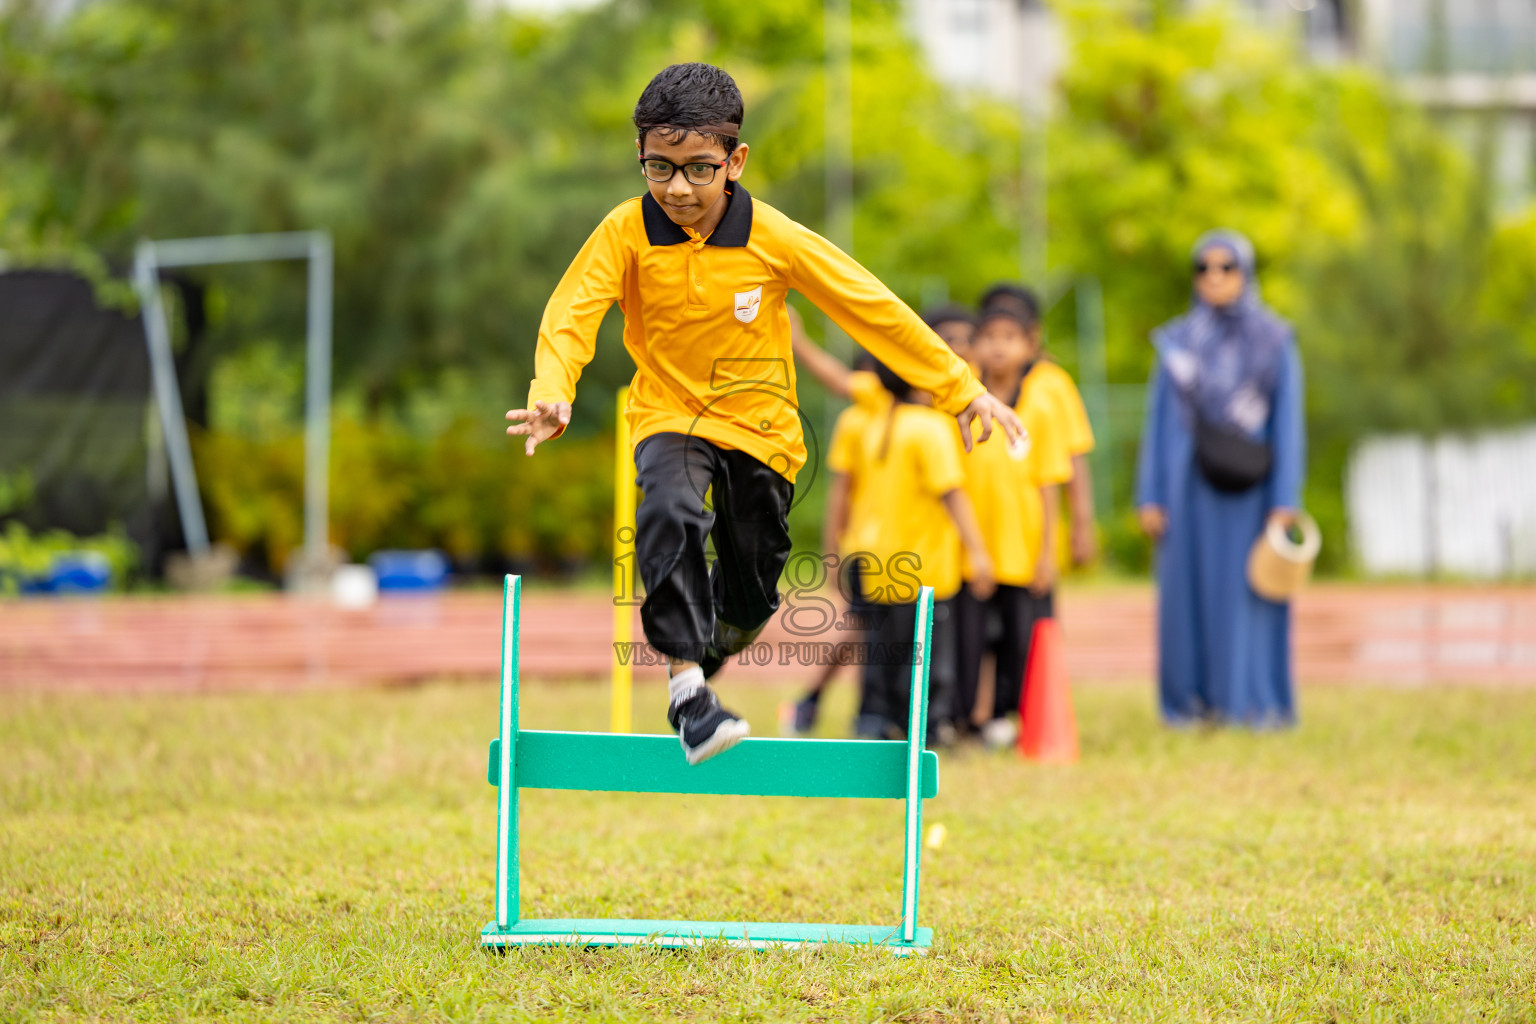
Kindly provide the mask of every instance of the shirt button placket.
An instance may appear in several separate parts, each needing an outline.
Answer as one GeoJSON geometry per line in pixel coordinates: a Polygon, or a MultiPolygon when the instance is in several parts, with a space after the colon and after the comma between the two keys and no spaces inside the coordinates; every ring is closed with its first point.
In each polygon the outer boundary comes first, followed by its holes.
{"type": "Polygon", "coordinates": [[[687,272],[688,276],[688,293],[690,306],[701,307],[707,306],[705,295],[703,265],[704,261],[702,253],[704,244],[702,240],[691,243],[689,252],[687,272]]]}

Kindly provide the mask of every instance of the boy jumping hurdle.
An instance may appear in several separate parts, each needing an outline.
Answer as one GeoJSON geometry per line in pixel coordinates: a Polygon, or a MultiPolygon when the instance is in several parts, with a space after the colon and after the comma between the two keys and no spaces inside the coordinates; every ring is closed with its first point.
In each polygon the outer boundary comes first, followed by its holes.
{"type": "Polygon", "coordinates": [[[510,410],[508,434],[526,437],[525,454],[566,430],[581,369],[592,359],[598,327],[611,304],[618,301],[625,316],[624,343],[637,366],[626,409],[642,501],[637,514],[636,551],[646,595],[640,614],[648,642],[669,659],[669,722],[678,733],[688,762],[694,765],[733,746],[750,732],[747,722],[721,706],[707,682],[732,655],[750,645],[779,605],[778,581],[791,547],[787,524],[795,478],[807,457],[796,394],[785,293],[797,289],[912,386],[931,392],[936,407],[957,418],[967,451],[976,419],[984,442],[997,421],[1013,443],[1024,437],[1018,415],[984,388],[967,367],[918,317],[865,269],[829,242],[749,195],[739,183],[750,149],[738,139],[745,106],[730,75],[711,65],[692,63],[668,66],[647,85],[634,111],[639,161],[649,191],[609,212],[578,253],[549,300],[541,323],[527,408],[510,410]],[[713,541],[717,560],[712,570],[706,565],[706,539],[713,541]]]}

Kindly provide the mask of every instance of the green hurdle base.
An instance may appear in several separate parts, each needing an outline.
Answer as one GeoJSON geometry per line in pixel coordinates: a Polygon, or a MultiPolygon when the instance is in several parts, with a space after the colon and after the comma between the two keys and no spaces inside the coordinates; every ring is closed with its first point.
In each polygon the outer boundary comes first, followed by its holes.
{"type": "Polygon", "coordinates": [[[720,943],[733,948],[754,949],[813,947],[839,943],[857,946],[881,947],[897,955],[927,954],[932,941],[932,928],[919,927],[912,942],[903,942],[899,927],[751,922],[717,922],[609,919],[522,920],[503,928],[490,921],[481,932],[482,945],[488,948],[537,945],[565,945],[605,947],[642,945],[664,948],[688,948],[720,943]]]}
{"type": "Polygon", "coordinates": [[[490,743],[486,780],[498,789],[496,918],[481,930],[481,944],[488,949],[530,945],[698,947],[715,943],[750,949],[819,946],[836,943],[881,948],[902,956],[928,951],[933,930],[917,926],[923,800],[938,794],[938,756],[922,747],[926,732],[933,595],[931,588],[921,588],[914,634],[908,738],[905,742],[766,739],[748,739],[703,764],[688,767],[676,737],[522,730],[519,719],[520,577],[507,576],[504,589],[499,737],[490,743]],[[666,920],[521,919],[520,908],[518,792],[521,788],[817,798],[883,798],[904,800],[902,902],[896,926],[666,920]]]}

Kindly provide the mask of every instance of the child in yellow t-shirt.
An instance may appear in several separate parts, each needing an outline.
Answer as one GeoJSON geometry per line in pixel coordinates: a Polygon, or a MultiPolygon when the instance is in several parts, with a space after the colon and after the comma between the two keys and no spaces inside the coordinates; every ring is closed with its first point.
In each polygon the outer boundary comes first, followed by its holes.
{"type": "Polygon", "coordinates": [[[957,730],[967,729],[978,692],[982,662],[987,652],[996,655],[996,680],[993,705],[981,732],[988,746],[1008,746],[1016,735],[1008,716],[1021,707],[1021,690],[1034,623],[1051,614],[1050,592],[1056,573],[1053,539],[1058,486],[1071,477],[1071,466],[1057,408],[1034,383],[1039,351],[1028,322],[1009,308],[997,307],[983,315],[974,341],[974,353],[990,393],[1017,409],[1032,441],[1023,458],[1001,445],[966,458],[966,490],[976,510],[979,526],[992,560],[997,589],[987,598],[963,592],[958,599],[957,730]],[[987,625],[994,617],[1002,627],[994,638],[987,625]]]}
{"type": "MultiPolygon", "coordinates": [[[[823,534],[823,553],[838,556],[839,583],[849,607],[844,622],[853,625],[868,618],[857,569],[841,565],[847,555],[840,540],[856,529],[848,521],[860,484],[854,468],[857,464],[851,453],[866,430],[870,417],[885,412],[893,399],[876,374],[874,357],[862,353],[851,372],[840,360],[815,344],[805,333],[803,322],[793,307],[788,307],[793,351],[799,364],[811,372],[830,393],[854,403],[840,414],[834,425],[827,460],[831,475],[823,534]],[[847,471],[837,471],[839,466],[850,467],[847,471]]],[[[806,736],[815,726],[822,696],[841,667],[854,661],[859,651],[856,635],[834,646],[833,655],[798,701],[780,706],[780,731],[789,736],[806,736]]],[[[924,322],[971,366],[971,341],[975,326],[974,316],[958,306],[949,305],[927,310],[923,315],[924,322]]]]}
{"type": "Polygon", "coordinates": [[[930,669],[930,698],[927,743],[945,743],[953,710],[955,600],[962,587],[962,552],[969,564],[969,586],[979,600],[991,596],[991,561],[963,487],[965,479],[960,438],[951,419],[920,402],[923,396],[882,363],[874,369],[893,400],[886,412],[864,415],[860,430],[844,444],[834,444],[828,467],[836,474],[857,477],[860,484],[850,504],[846,530],[836,540],[847,561],[857,566],[866,630],[862,652],[863,688],[856,734],[870,738],[898,736],[905,728],[910,694],[911,646],[920,586],[933,587],[935,602],[930,669]]]}
{"type": "Polygon", "coordinates": [[[1058,412],[1056,424],[1064,436],[1064,442],[1071,459],[1072,474],[1064,489],[1070,513],[1069,529],[1062,538],[1072,563],[1081,566],[1093,561],[1097,554],[1097,537],[1092,480],[1087,458],[1095,446],[1094,436],[1082,397],[1070,374],[1044,352],[1039,300],[1031,290],[1016,284],[996,284],[984,294],[981,305],[984,312],[996,308],[1011,308],[1029,322],[1031,338],[1040,353],[1030,374],[1031,387],[1043,391],[1042,401],[1055,405],[1058,412]]]}

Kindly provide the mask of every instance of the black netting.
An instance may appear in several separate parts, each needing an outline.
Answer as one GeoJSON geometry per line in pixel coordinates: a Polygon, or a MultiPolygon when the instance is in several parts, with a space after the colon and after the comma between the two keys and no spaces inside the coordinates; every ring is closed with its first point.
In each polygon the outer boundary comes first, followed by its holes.
{"type": "Polygon", "coordinates": [[[61,528],[80,535],[99,534],[119,523],[140,546],[147,565],[157,561],[162,517],[156,513],[161,502],[150,493],[147,418],[151,393],[149,363],[141,321],[137,317],[98,305],[89,282],[68,273],[27,270],[0,274],[0,475],[11,477],[24,473],[32,479],[32,500],[10,513],[34,529],[61,528]]]}

